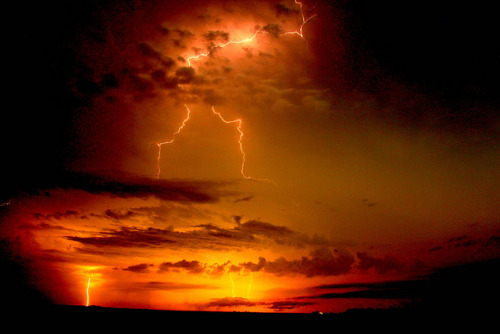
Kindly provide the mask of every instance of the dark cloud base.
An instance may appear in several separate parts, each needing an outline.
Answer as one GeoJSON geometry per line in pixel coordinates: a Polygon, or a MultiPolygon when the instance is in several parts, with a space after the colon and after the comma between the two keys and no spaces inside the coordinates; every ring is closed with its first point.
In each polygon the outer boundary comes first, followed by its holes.
{"type": "Polygon", "coordinates": [[[412,280],[365,283],[324,285],[313,288],[312,291],[331,290],[329,292],[298,298],[308,300],[328,300],[352,298],[379,299],[396,299],[412,301],[405,305],[413,311],[446,315],[470,317],[487,317],[495,312],[495,307],[489,301],[497,300],[500,296],[500,288],[498,284],[500,277],[500,258],[479,262],[453,266],[434,270],[432,274],[412,280]],[[343,292],[334,292],[338,289],[350,289],[355,291],[343,292]]]}
{"type": "Polygon", "coordinates": [[[217,190],[223,183],[204,181],[185,181],[159,180],[145,177],[125,175],[121,172],[91,173],[61,171],[55,175],[46,175],[45,177],[35,180],[29,179],[19,179],[18,183],[8,183],[4,189],[4,196],[9,197],[28,195],[50,195],[50,190],[58,189],[71,190],[82,190],[89,193],[121,198],[147,198],[152,197],[164,200],[189,203],[190,202],[205,203],[218,201],[221,193],[217,190]]]}

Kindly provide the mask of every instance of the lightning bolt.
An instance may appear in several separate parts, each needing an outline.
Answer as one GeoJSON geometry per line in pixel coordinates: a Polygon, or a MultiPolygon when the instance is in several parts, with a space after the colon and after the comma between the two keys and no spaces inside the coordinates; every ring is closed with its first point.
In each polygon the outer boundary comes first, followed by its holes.
{"type": "MultiPolygon", "coordinates": [[[[260,29],[256,31],[251,37],[240,40],[233,41],[229,41],[225,43],[219,45],[211,46],[207,52],[195,55],[189,56],[186,60],[188,64],[188,67],[192,67],[191,61],[206,57],[213,53],[216,49],[220,49],[233,44],[243,44],[248,43],[254,40],[257,35],[261,33],[270,33],[265,30],[260,29]]],[[[299,30],[291,31],[283,33],[279,36],[292,35],[297,35],[304,39],[303,30],[304,25],[318,14],[315,14],[306,18],[303,12],[303,6],[301,2],[295,0],[295,3],[300,6],[300,11],[302,20],[302,24],[300,26],[299,30]]]]}
{"type": "Polygon", "coordinates": [[[86,303],[86,307],[90,306],[89,305],[90,296],[89,295],[90,283],[91,279],[90,276],[89,276],[87,284],[86,295],[87,298],[86,303]]]}
{"type": "Polygon", "coordinates": [[[253,272],[251,272],[250,282],[249,283],[247,295],[247,299],[251,298],[250,297],[251,286],[253,281],[253,272]]]}
{"type": "Polygon", "coordinates": [[[306,19],[306,18],[303,12],[303,7],[302,3],[296,0],[295,1],[295,3],[300,6],[300,11],[302,19],[302,23],[298,31],[292,31],[283,33],[282,36],[285,35],[294,35],[294,34],[299,36],[303,39],[305,39],[303,33],[303,28],[306,23],[317,15],[318,14],[315,14],[311,16],[306,19]]]}
{"type": "Polygon", "coordinates": [[[7,206],[11,204],[11,200],[10,200],[7,202],[2,203],[1,202],[0,207],[7,206]]]}
{"type": "Polygon", "coordinates": [[[239,140],[238,140],[240,151],[242,156],[242,160],[240,172],[243,177],[244,178],[248,180],[253,180],[269,182],[274,183],[274,181],[266,179],[257,179],[246,175],[244,171],[246,159],[246,153],[244,152],[242,140],[243,140],[244,134],[242,130],[242,121],[241,119],[237,119],[228,121],[224,119],[222,115],[218,112],[216,111],[214,106],[212,106],[212,112],[220,118],[223,123],[228,124],[237,123],[237,129],[240,135],[239,136],[239,140]]]}
{"type": "Polygon", "coordinates": [[[181,125],[176,132],[172,134],[172,139],[168,141],[157,143],[156,144],[158,148],[157,161],[157,178],[159,179],[160,178],[161,168],[160,170],[161,152],[162,146],[166,144],[170,144],[175,141],[175,136],[180,133],[182,129],[183,129],[190,118],[190,114],[191,112],[186,103],[185,107],[187,111],[187,114],[181,125]]]}
{"type": "Polygon", "coordinates": [[[235,285],[233,280],[232,277],[231,273],[229,273],[229,277],[232,285],[232,297],[235,298],[235,285]]]}
{"type": "Polygon", "coordinates": [[[187,60],[188,66],[188,67],[192,67],[191,60],[195,60],[200,58],[209,56],[215,50],[219,48],[223,48],[229,45],[234,44],[242,44],[251,42],[259,33],[267,33],[266,31],[262,30],[257,30],[252,37],[240,40],[234,41],[229,41],[223,44],[211,47],[208,52],[200,54],[187,57],[186,62],[187,60]]]}
{"type": "MultiPolygon", "coordinates": [[[[216,112],[214,107],[212,105],[212,112],[220,118],[224,123],[228,124],[237,123],[237,129],[240,135],[238,141],[242,158],[242,162],[240,171],[244,179],[248,180],[263,181],[272,183],[276,185],[274,181],[266,179],[259,179],[251,177],[245,174],[244,170],[246,159],[246,155],[244,151],[242,142],[244,135],[242,129],[242,120],[238,119],[229,121],[225,120],[220,113],[216,112]]],[[[259,33],[269,33],[264,30],[257,30],[251,37],[239,40],[232,40],[222,44],[210,47],[207,52],[189,56],[186,59],[188,67],[192,67],[192,61],[209,56],[211,54],[217,49],[221,49],[233,44],[243,44],[248,43],[254,40],[259,33]]],[[[160,167],[161,153],[162,146],[166,144],[170,144],[175,140],[175,136],[181,132],[190,117],[190,111],[186,103],[185,105],[187,112],[187,116],[182,123],[176,132],[172,134],[172,139],[168,141],[157,143],[156,144],[158,148],[157,161],[157,178],[160,178],[161,171],[160,167]]],[[[302,21],[299,30],[291,31],[283,33],[279,36],[292,35],[297,35],[304,39],[303,28],[307,22],[308,22],[318,14],[315,14],[306,18],[303,11],[303,4],[299,1],[295,0],[295,4],[299,5],[302,21]]]]}

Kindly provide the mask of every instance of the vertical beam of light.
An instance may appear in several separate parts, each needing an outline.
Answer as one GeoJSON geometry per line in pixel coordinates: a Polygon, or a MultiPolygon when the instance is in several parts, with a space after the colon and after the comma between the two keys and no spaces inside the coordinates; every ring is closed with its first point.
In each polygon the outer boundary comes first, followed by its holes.
{"type": "Polygon", "coordinates": [[[253,272],[251,272],[250,280],[247,293],[247,299],[250,299],[250,294],[253,278],[253,272]]]}
{"type": "Polygon", "coordinates": [[[235,285],[233,280],[232,277],[231,273],[229,273],[229,277],[232,285],[232,297],[235,298],[235,285]]]}
{"type": "Polygon", "coordinates": [[[90,298],[89,294],[90,284],[91,279],[90,276],[89,276],[87,284],[86,295],[87,298],[86,303],[86,307],[90,306],[89,305],[90,298]]]}
{"type": "Polygon", "coordinates": [[[185,107],[187,111],[187,115],[185,119],[183,121],[181,125],[176,132],[172,134],[172,139],[168,141],[157,143],[156,144],[158,148],[157,161],[157,176],[158,180],[160,178],[161,170],[160,166],[161,158],[161,150],[163,145],[167,144],[171,144],[175,140],[175,136],[180,133],[182,129],[183,129],[190,118],[190,114],[191,112],[186,103],[185,107]]]}

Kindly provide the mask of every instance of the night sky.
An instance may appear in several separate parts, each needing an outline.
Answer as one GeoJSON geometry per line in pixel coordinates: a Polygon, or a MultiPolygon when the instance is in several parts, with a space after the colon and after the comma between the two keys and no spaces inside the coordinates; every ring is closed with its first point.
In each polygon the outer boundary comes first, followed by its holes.
{"type": "Polygon", "coordinates": [[[498,22],[492,2],[406,1],[243,1],[53,1],[12,9],[17,20],[8,36],[8,104],[3,113],[3,151],[0,229],[4,286],[13,285],[11,302],[22,304],[35,301],[58,304],[184,310],[284,312],[340,312],[352,308],[397,306],[419,299],[456,301],[459,289],[461,300],[481,300],[472,291],[498,294],[492,268],[498,268],[500,227],[499,165],[500,47],[497,41],[498,22]]]}

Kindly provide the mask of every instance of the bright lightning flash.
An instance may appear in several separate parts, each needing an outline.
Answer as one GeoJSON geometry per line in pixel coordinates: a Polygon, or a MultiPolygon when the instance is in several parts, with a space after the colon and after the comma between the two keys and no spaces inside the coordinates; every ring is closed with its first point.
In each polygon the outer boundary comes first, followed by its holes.
{"type": "Polygon", "coordinates": [[[232,44],[243,44],[251,42],[259,33],[266,33],[266,31],[262,30],[257,30],[252,37],[237,41],[229,41],[223,44],[215,46],[212,46],[208,52],[188,57],[186,60],[188,64],[188,67],[192,67],[191,60],[195,60],[200,58],[201,57],[206,57],[210,55],[216,49],[225,47],[232,44]]]}
{"type": "MultiPolygon", "coordinates": [[[[264,30],[257,30],[251,37],[241,40],[229,41],[220,45],[212,46],[207,52],[187,57],[186,59],[188,67],[192,67],[192,61],[209,56],[211,54],[216,50],[234,44],[244,44],[253,41],[258,34],[263,33],[269,33],[264,30]]],[[[225,120],[220,113],[216,112],[214,107],[212,107],[213,113],[219,117],[224,123],[229,124],[236,123],[238,124],[237,129],[240,134],[239,139],[239,145],[242,156],[242,162],[240,171],[244,179],[249,180],[264,181],[276,184],[274,181],[263,179],[257,179],[246,175],[244,171],[246,155],[243,149],[242,140],[244,136],[241,126],[243,120],[239,119],[228,121],[225,120]]],[[[158,146],[157,165],[157,177],[159,180],[161,171],[160,167],[161,153],[162,146],[166,144],[170,144],[175,140],[175,136],[180,133],[186,124],[190,117],[190,111],[186,103],[185,106],[188,112],[186,117],[176,132],[172,136],[171,140],[155,144],[158,146]]],[[[314,17],[318,15],[316,14],[306,18],[303,12],[303,6],[301,2],[295,0],[295,4],[299,5],[302,19],[302,23],[300,26],[299,30],[291,31],[281,34],[281,36],[290,35],[297,35],[304,39],[303,30],[304,25],[314,17]]]]}
{"type": "Polygon", "coordinates": [[[233,280],[232,277],[231,273],[230,272],[229,276],[232,286],[232,297],[235,298],[235,285],[233,280]]]}
{"type": "Polygon", "coordinates": [[[180,133],[182,129],[183,129],[190,118],[190,114],[191,112],[186,103],[185,107],[187,111],[187,115],[185,119],[183,120],[182,124],[174,134],[173,132],[172,139],[168,141],[162,142],[156,144],[158,148],[157,163],[157,177],[159,180],[161,171],[160,167],[161,153],[162,146],[166,144],[170,144],[175,140],[175,136],[180,133]]]}
{"type": "Polygon", "coordinates": [[[246,153],[244,152],[242,140],[243,140],[244,134],[242,130],[242,121],[241,119],[237,119],[228,121],[224,119],[222,115],[218,112],[216,111],[214,106],[212,106],[212,112],[220,118],[223,123],[228,124],[237,123],[237,129],[240,135],[239,134],[239,139],[238,141],[240,150],[242,157],[242,162],[240,172],[244,179],[251,180],[264,181],[274,183],[273,181],[266,179],[258,179],[245,175],[244,169],[245,167],[246,157],[246,153]]]}
{"type": "Polygon", "coordinates": [[[89,276],[87,284],[86,295],[87,298],[86,303],[86,307],[90,306],[89,305],[90,296],[89,295],[90,283],[91,279],[90,276],[89,276]]]}
{"type": "Polygon", "coordinates": [[[316,14],[315,14],[311,16],[306,19],[303,12],[303,7],[302,3],[296,0],[295,1],[295,3],[299,5],[302,19],[302,23],[298,31],[285,32],[285,33],[281,35],[292,35],[294,34],[299,36],[303,39],[305,39],[303,35],[303,28],[306,23],[314,17],[318,15],[316,14]]]}
{"type": "Polygon", "coordinates": [[[250,281],[249,283],[247,295],[247,299],[250,299],[250,293],[253,280],[253,272],[251,272],[250,281]]]}

